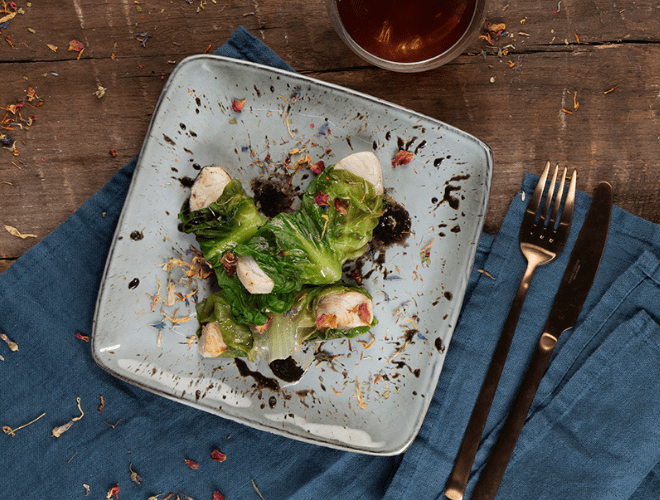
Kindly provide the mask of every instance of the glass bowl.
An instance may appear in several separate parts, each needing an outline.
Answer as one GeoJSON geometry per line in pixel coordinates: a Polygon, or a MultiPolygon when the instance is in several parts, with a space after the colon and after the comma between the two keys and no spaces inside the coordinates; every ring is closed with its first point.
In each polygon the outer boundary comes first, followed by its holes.
{"type": "MultiPolygon", "coordinates": [[[[338,3],[343,1],[361,8],[366,2],[354,0],[325,0],[326,7],[333,25],[339,36],[350,49],[364,60],[379,67],[393,71],[410,73],[431,70],[447,63],[457,57],[477,36],[483,24],[486,10],[486,0],[467,1],[474,4],[471,18],[467,20],[468,12],[462,20],[463,29],[452,37],[457,39],[447,47],[444,47],[430,57],[423,57],[418,60],[404,61],[399,61],[377,56],[360,45],[349,32],[341,18],[338,3]]],[[[383,33],[387,34],[385,28],[380,28],[381,42],[383,33]]],[[[444,0],[451,6],[451,0],[444,0]]],[[[366,23],[362,23],[361,29],[366,23]]]]}

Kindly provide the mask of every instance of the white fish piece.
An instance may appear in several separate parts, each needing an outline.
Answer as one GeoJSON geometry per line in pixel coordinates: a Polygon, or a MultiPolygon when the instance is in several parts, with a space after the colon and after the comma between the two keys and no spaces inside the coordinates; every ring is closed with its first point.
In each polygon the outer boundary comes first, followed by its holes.
{"type": "Polygon", "coordinates": [[[189,205],[191,211],[200,210],[207,207],[221,196],[226,186],[232,179],[223,168],[215,166],[207,166],[202,169],[195,180],[191,192],[189,205]]]}
{"type": "Polygon", "coordinates": [[[375,189],[375,193],[379,195],[383,194],[384,190],[382,178],[382,172],[380,164],[375,154],[371,152],[358,152],[344,158],[335,165],[335,169],[341,169],[346,170],[362,178],[373,185],[375,189]]]}
{"type": "Polygon", "coordinates": [[[336,328],[341,329],[349,329],[363,326],[370,325],[373,320],[373,305],[371,299],[362,293],[351,291],[339,293],[325,296],[319,300],[316,311],[317,321],[325,314],[329,317],[335,316],[337,323],[336,328]]]}
{"type": "Polygon", "coordinates": [[[228,349],[228,346],[224,342],[220,328],[217,322],[212,322],[207,324],[203,327],[201,335],[198,342],[198,347],[200,354],[204,357],[218,357],[228,349]]]}
{"type": "Polygon", "coordinates": [[[260,267],[252,256],[242,256],[237,259],[236,273],[239,279],[248,292],[252,294],[268,294],[274,289],[274,282],[260,267]]]}

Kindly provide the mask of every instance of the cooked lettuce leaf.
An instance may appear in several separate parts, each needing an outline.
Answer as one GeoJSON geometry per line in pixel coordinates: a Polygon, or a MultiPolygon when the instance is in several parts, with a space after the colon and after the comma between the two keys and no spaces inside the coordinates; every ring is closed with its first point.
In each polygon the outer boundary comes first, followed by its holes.
{"type": "Polygon", "coordinates": [[[215,270],[219,291],[213,294],[198,306],[200,329],[207,323],[218,322],[224,343],[230,347],[220,357],[247,356],[251,361],[261,357],[268,361],[286,358],[306,340],[325,340],[343,337],[354,337],[368,331],[376,323],[345,330],[317,327],[315,311],[320,300],[327,295],[347,291],[358,291],[370,298],[364,290],[355,286],[337,283],[341,278],[343,264],[349,259],[356,258],[364,252],[381,215],[383,200],[371,184],[350,172],[329,167],[312,181],[302,199],[301,208],[294,214],[282,213],[268,220],[257,211],[254,200],[245,193],[239,181],[233,180],[226,186],[220,198],[206,209],[190,212],[187,200],[179,214],[184,232],[194,234],[205,257],[215,270]],[[237,277],[226,274],[222,259],[229,249],[236,256],[251,256],[275,284],[271,294],[250,294],[237,277]],[[267,326],[261,334],[258,328],[267,326]]]}
{"type": "Polygon", "coordinates": [[[383,196],[376,194],[374,186],[365,180],[346,170],[335,170],[333,166],[326,169],[311,182],[302,198],[302,210],[314,221],[326,241],[342,264],[347,260],[356,258],[363,254],[383,211],[383,196]]]}
{"type": "Polygon", "coordinates": [[[223,269],[221,260],[224,253],[252,237],[257,231],[259,227],[266,223],[267,219],[258,212],[253,199],[246,194],[240,182],[234,179],[228,183],[220,197],[207,208],[192,212],[189,207],[189,200],[185,201],[178,216],[182,222],[181,228],[184,233],[193,233],[205,258],[209,261],[217,273],[223,269]]]}
{"type": "Polygon", "coordinates": [[[245,357],[252,350],[253,344],[253,340],[251,329],[246,325],[236,322],[233,318],[231,312],[231,307],[221,294],[217,292],[207,297],[204,301],[197,305],[197,318],[200,325],[197,334],[200,335],[204,325],[213,322],[217,322],[221,332],[223,341],[230,348],[218,357],[245,357]]]}
{"type": "Polygon", "coordinates": [[[216,271],[216,276],[220,292],[231,306],[232,315],[237,322],[252,325],[264,325],[269,319],[269,313],[283,313],[290,309],[296,297],[295,293],[291,292],[264,294],[250,294],[243,286],[236,275],[231,277],[223,271],[216,271]]]}
{"type": "Polygon", "coordinates": [[[319,285],[337,282],[341,278],[342,266],[348,259],[355,258],[363,253],[382,212],[382,196],[376,194],[373,185],[350,172],[329,167],[313,180],[303,196],[301,209],[294,214],[279,214],[257,230],[252,238],[236,247],[233,251],[237,256],[252,256],[259,266],[274,282],[273,293],[300,291],[304,285],[319,285]]]}
{"type": "Polygon", "coordinates": [[[325,340],[344,337],[351,338],[366,332],[377,323],[374,317],[372,324],[344,330],[336,329],[319,330],[316,322],[317,314],[316,310],[320,300],[328,295],[342,293],[348,291],[358,291],[371,300],[370,296],[363,288],[342,283],[323,286],[306,287],[298,294],[292,307],[285,312],[272,314],[267,321],[267,328],[262,334],[249,325],[238,322],[232,313],[230,305],[221,292],[214,293],[198,306],[198,320],[200,324],[199,334],[206,323],[218,322],[224,341],[230,348],[220,357],[245,357],[254,362],[259,356],[269,363],[276,359],[285,359],[305,341],[314,340],[325,340]]]}
{"type": "Polygon", "coordinates": [[[352,338],[368,331],[377,324],[375,316],[371,324],[350,329],[319,329],[316,322],[317,316],[317,307],[320,300],[329,295],[351,291],[361,293],[371,300],[371,296],[362,288],[355,285],[338,283],[330,285],[307,287],[300,292],[292,308],[284,314],[277,314],[273,315],[270,325],[264,333],[254,335],[253,349],[248,356],[253,361],[258,356],[270,363],[273,359],[284,359],[288,357],[306,341],[320,341],[341,338],[352,338]]]}

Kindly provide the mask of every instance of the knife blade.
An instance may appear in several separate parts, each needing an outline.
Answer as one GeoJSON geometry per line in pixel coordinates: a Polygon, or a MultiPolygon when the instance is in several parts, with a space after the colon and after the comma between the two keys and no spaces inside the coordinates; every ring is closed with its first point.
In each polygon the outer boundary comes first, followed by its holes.
{"type": "Polygon", "coordinates": [[[542,334],[514,402],[473,493],[472,500],[492,500],[496,494],[539,385],[558,339],[561,334],[574,326],[597,273],[605,246],[611,218],[612,204],[612,188],[609,183],[601,182],[596,189],[591,205],[574,247],[542,334]]]}

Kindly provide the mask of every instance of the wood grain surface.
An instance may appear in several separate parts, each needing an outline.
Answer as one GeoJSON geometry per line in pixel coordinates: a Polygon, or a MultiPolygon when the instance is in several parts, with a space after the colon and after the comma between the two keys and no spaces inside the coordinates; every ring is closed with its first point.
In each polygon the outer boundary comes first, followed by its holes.
{"type": "Polygon", "coordinates": [[[38,108],[23,107],[22,117],[36,117],[30,128],[4,132],[17,142],[18,157],[7,148],[0,149],[0,223],[37,237],[19,238],[0,228],[0,272],[59,225],[139,152],[154,106],[170,72],[185,56],[215,51],[238,26],[244,26],[300,73],[379,97],[446,122],[480,138],[493,149],[495,164],[492,190],[485,230],[495,234],[525,171],[539,172],[547,160],[578,169],[578,188],[590,193],[601,179],[613,183],[616,204],[636,215],[660,224],[660,206],[657,202],[660,185],[660,3],[653,1],[563,0],[559,2],[490,1],[487,22],[506,24],[505,35],[477,39],[464,54],[442,68],[419,74],[398,74],[372,67],[350,52],[334,32],[322,0],[104,0],[16,0],[20,11],[0,33],[0,107],[25,101],[30,87],[43,102],[38,108]],[[83,53],[67,50],[71,39],[83,42],[83,53]],[[102,98],[95,94],[101,86],[106,90],[102,98]],[[143,44],[139,34],[150,34],[143,44]]]}

